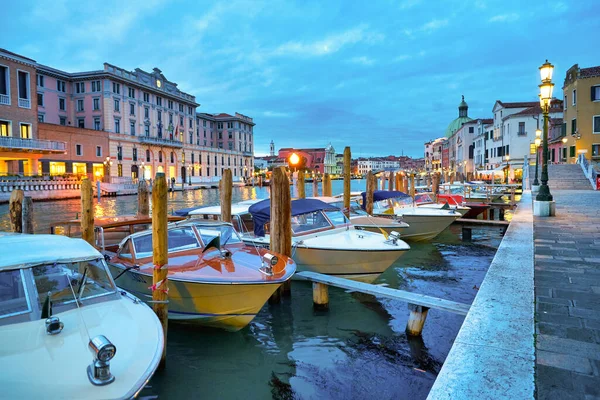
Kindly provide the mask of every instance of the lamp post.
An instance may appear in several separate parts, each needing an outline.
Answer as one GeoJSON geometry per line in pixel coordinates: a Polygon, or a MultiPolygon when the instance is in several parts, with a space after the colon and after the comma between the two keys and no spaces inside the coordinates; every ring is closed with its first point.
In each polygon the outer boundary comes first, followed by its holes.
{"type": "MultiPolygon", "coordinates": [[[[567,137],[563,137],[562,140],[563,146],[565,149],[564,153],[566,154],[566,149],[566,144],[568,140],[567,137]]],[[[565,158],[564,156],[563,158],[561,154],[561,161],[566,161],[566,156],[565,154],[565,158]]]]}
{"type": "MultiPolygon", "coordinates": [[[[552,77],[554,66],[547,61],[539,68],[542,84],[539,85],[540,91],[540,104],[543,115],[543,138],[542,161],[541,185],[535,200],[540,201],[549,202],[553,200],[550,190],[547,184],[548,180],[548,169],[547,165],[548,161],[548,120],[553,88],[552,77]]],[[[549,216],[551,213],[549,210],[549,216]]]]}
{"type": "Polygon", "coordinates": [[[110,158],[110,156],[107,156],[104,162],[105,172],[105,181],[106,183],[110,183],[110,169],[112,165],[112,161],[110,158]]]}
{"type": "Polygon", "coordinates": [[[535,143],[536,155],[535,176],[533,184],[535,186],[539,186],[538,175],[538,169],[539,153],[539,149],[541,142],[541,134],[542,134],[541,130],[537,129],[536,134],[535,143]]]}
{"type": "Polygon", "coordinates": [[[507,165],[506,178],[505,183],[508,184],[509,184],[510,165],[509,163],[510,157],[509,155],[506,155],[505,160],[506,158],[507,165]]]}

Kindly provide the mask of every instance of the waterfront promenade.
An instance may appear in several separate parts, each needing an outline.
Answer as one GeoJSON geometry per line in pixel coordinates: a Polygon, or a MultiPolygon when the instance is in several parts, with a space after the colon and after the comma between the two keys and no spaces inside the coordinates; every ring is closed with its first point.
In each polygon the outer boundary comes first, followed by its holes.
{"type": "Polygon", "coordinates": [[[600,399],[600,191],[552,191],[556,204],[556,217],[548,218],[534,217],[534,236],[535,270],[534,274],[536,309],[536,387],[538,399],[600,399]]]}

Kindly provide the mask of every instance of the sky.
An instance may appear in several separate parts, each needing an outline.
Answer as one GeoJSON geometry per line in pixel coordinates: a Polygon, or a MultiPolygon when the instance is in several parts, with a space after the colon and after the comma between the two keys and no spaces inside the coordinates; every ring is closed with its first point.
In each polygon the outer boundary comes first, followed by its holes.
{"type": "Polygon", "coordinates": [[[338,152],[350,145],[353,156],[407,155],[422,158],[425,141],[442,136],[447,126],[458,114],[458,104],[464,94],[472,118],[489,118],[495,101],[537,101],[540,66],[547,59],[555,65],[555,94],[561,99],[560,89],[567,69],[577,63],[582,67],[600,66],[600,0],[557,1],[411,0],[391,1],[328,1],[230,0],[226,1],[108,0],[89,2],[80,0],[6,1],[0,32],[0,47],[30,57],[43,64],[70,72],[101,70],[105,61],[129,70],[158,68],[183,91],[195,95],[201,113],[239,112],[255,119],[255,155],[267,155],[271,139],[277,147],[326,147],[330,142],[338,152]]]}

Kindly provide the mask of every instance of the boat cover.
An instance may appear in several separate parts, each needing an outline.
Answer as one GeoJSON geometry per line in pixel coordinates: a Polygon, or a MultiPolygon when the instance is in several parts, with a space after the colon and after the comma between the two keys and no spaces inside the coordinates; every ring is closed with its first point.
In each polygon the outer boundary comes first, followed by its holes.
{"type": "MultiPolygon", "coordinates": [[[[270,199],[266,199],[250,206],[248,210],[252,216],[254,221],[254,234],[261,237],[265,236],[264,225],[270,221],[270,199]]],[[[325,210],[338,209],[334,206],[317,199],[297,199],[291,201],[291,215],[294,216],[325,210]]]]}
{"type": "MultiPolygon", "coordinates": [[[[397,191],[380,190],[376,190],[373,194],[373,201],[375,202],[384,200],[392,198],[406,198],[411,196],[403,192],[397,191]]],[[[363,201],[362,204],[362,208],[365,209],[366,205],[366,191],[361,193],[363,201]]]]}
{"type": "Polygon", "coordinates": [[[195,206],[197,207],[192,207],[184,208],[179,210],[175,210],[173,213],[173,215],[183,217],[187,217],[190,212],[195,210],[201,208],[200,206],[195,206]]]}

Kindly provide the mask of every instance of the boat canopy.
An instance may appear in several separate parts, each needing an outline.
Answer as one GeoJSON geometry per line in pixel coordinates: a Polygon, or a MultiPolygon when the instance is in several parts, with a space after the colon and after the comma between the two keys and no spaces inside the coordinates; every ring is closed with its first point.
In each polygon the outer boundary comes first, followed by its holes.
{"type": "MultiPolygon", "coordinates": [[[[392,198],[406,198],[411,196],[403,192],[398,191],[376,190],[373,194],[373,201],[375,202],[385,200],[392,198]]],[[[363,201],[362,204],[363,210],[366,206],[366,191],[361,193],[363,201]]]]}
{"type": "MultiPolygon", "coordinates": [[[[250,206],[248,210],[252,216],[254,221],[254,234],[257,236],[265,236],[264,225],[270,221],[270,199],[266,199],[250,206]]],[[[337,208],[320,200],[314,199],[297,199],[291,201],[291,215],[296,216],[324,210],[328,210],[337,209],[337,208]]]]}
{"type": "Polygon", "coordinates": [[[191,212],[203,207],[195,206],[197,207],[190,207],[177,210],[176,209],[173,213],[173,215],[177,216],[184,217],[188,216],[190,212],[191,212]]]}
{"type": "Polygon", "coordinates": [[[93,260],[103,257],[94,247],[81,239],[75,239],[60,235],[54,235],[38,234],[34,235],[26,234],[18,234],[1,232],[0,237],[0,271],[5,270],[27,268],[43,264],[64,263],[70,263],[93,260]]]}

